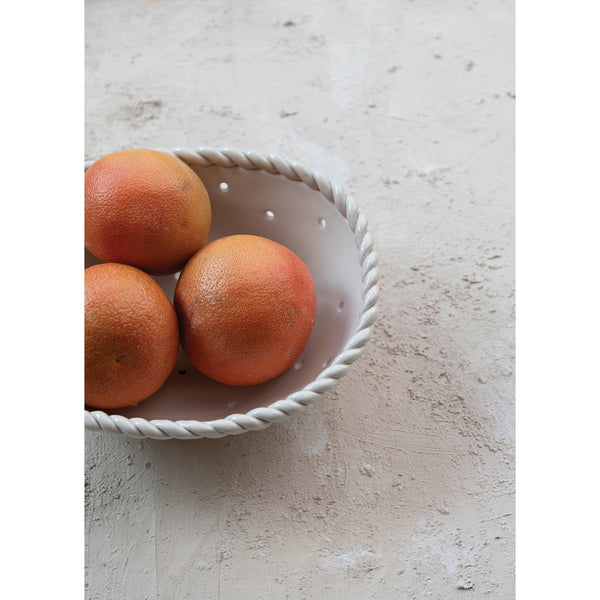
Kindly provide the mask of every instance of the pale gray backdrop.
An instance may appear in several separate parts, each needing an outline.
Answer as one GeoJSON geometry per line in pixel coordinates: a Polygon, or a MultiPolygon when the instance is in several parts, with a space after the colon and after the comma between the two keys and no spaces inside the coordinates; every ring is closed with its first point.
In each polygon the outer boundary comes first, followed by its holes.
{"type": "Polygon", "coordinates": [[[86,0],[86,159],[128,147],[227,146],[280,154],[318,170],[345,187],[367,215],[380,259],[380,316],[367,351],[335,389],[290,422],[238,437],[192,441],[141,441],[95,434],[86,435],[86,598],[102,600],[172,599],[363,598],[510,599],[514,590],[514,3],[501,0],[306,0],[302,2],[211,0],[86,0]]]}

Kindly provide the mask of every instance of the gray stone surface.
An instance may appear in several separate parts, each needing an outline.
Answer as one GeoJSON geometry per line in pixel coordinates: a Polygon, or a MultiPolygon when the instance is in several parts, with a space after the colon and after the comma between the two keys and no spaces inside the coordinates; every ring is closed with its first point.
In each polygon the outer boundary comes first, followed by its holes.
{"type": "Polygon", "coordinates": [[[442,600],[514,597],[514,9],[513,1],[429,0],[258,2],[159,0],[86,1],[86,157],[130,147],[227,146],[273,153],[298,160],[344,186],[367,215],[380,259],[381,312],[367,351],[333,391],[294,419],[262,431],[216,440],[158,441],[86,434],[86,598],[90,600],[185,599],[435,598],[442,600]]]}

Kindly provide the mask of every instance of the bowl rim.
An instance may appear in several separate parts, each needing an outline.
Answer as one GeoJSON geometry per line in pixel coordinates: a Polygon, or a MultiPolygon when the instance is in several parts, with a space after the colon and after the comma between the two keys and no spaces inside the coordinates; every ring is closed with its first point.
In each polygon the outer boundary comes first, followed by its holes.
{"type": "MultiPolygon", "coordinates": [[[[371,234],[368,230],[366,217],[360,212],[356,203],[339,185],[333,183],[318,171],[309,169],[294,161],[289,161],[275,155],[227,148],[198,147],[194,149],[178,147],[172,150],[157,149],[175,156],[188,165],[205,167],[212,166],[264,171],[268,173],[281,175],[292,181],[301,182],[319,193],[335,206],[352,231],[358,251],[362,281],[362,304],[360,309],[358,325],[340,352],[332,361],[313,381],[284,399],[278,400],[266,407],[258,407],[243,414],[234,413],[220,419],[207,421],[155,419],[149,420],[139,417],[128,418],[120,415],[108,414],[101,410],[85,410],[85,430],[121,434],[134,438],[181,439],[218,438],[266,428],[273,423],[285,421],[318,400],[320,396],[334,387],[340,378],[344,376],[363,352],[371,336],[376,317],[379,297],[377,258],[371,234]]],[[[96,160],[88,160],[83,163],[86,171],[96,160]]]]}

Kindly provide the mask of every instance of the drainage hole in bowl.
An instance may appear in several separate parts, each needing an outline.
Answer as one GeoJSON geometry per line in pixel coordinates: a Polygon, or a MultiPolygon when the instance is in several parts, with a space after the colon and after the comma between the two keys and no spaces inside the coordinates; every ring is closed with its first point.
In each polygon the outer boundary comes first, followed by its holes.
{"type": "Polygon", "coordinates": [[[344,301],[341,301],[338,306],[337,308],[338,312],[341,312],[343,310],[344,306],[344,301]]]}
{"type": "Polygon", "coordinates": [[[294,369],[296,369],[297,370],[302,368],[304,363],[303,362],[302,360],[297,360],[294,364],[294,369]]]}
{"type": "Polygon", "coordinates": [[[265,213],[265,218],[268,220],[273,220],[275,215],[274,216],[274,212],[270,210],[267,210],[265,213]]]}
{"type": "Polygon", "coordinates": [[[187,373],[185,369],[179,369],[178,371],[178,375],[186,375],[186,373],[187,373]]]}
{"type": "Polygon", "coordinates": [[[219,185],[220,190],[223,192],[227,192],[229,189],[229,185],[225,182],[221,182],[219,185]]]}
{"type": "Polygon", "coordinates": [[[318,221],[318,225],[321,229],[325,229],[327,224],[325,219],[323,218],[319,218],[318,221]]]}

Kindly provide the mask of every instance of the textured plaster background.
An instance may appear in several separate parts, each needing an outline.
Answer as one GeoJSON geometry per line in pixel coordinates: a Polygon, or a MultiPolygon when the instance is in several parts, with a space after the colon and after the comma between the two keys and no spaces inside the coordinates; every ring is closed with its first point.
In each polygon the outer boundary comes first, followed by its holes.
{"type": "Polygon", "coordinates": [[[279,154],[318,170],[345,187],[367,215],[380,259],[380,316],[366,353],[332,392],[289,422],[237,437],[192,441],[138,441],[116,436],[86,434],[86,599],[378,598],[503,599],[514,598],[514,10],[513,1],[473,0],[305,0],[301,2],[210,0],[86,0],[86,159],[127,147],[229,146],[279,154]]]}

